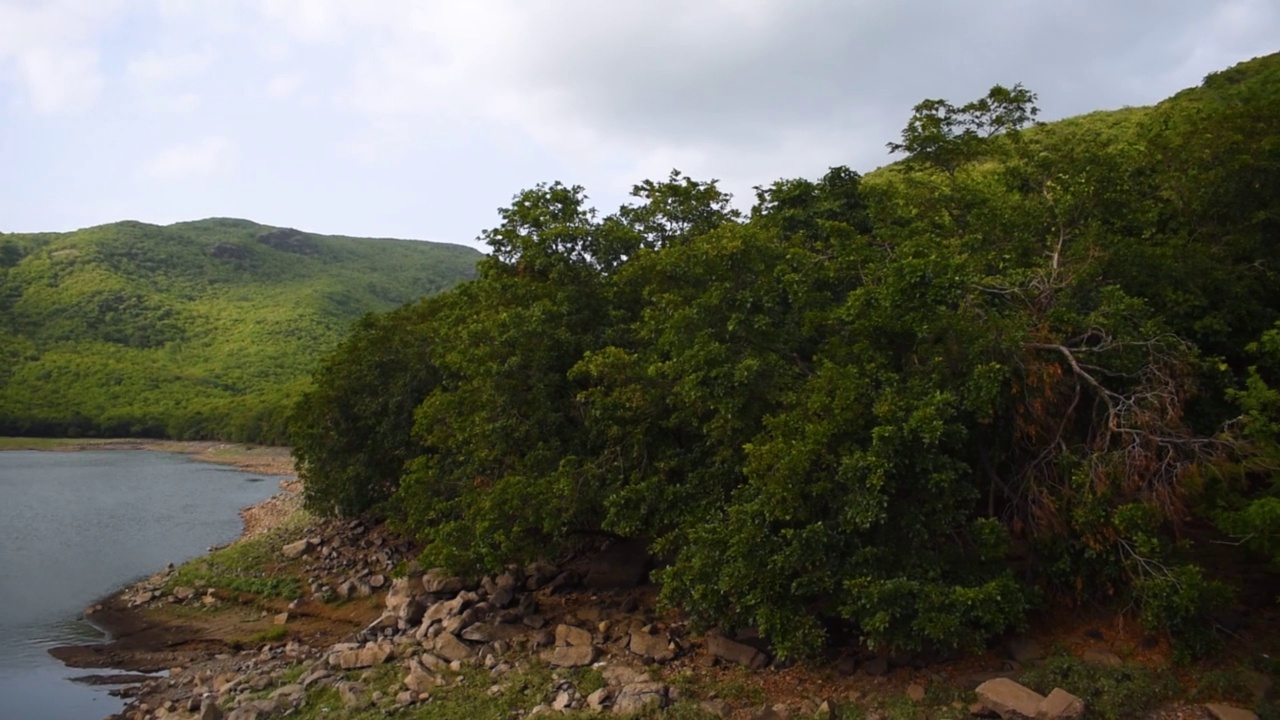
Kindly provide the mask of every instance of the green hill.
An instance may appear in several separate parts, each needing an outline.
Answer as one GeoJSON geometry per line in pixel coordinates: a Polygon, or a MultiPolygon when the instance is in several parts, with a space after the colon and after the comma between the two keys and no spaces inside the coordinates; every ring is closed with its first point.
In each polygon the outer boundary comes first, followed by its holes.
{"type": "Polygon", "coordinates": [[[317,363],[342,338],[353,321],[369,311],[383,311],[472,277],[479,252],[464,246],[412,241],[324,236],[234,219],[218,218],[163,226],[127,221],[67,233],[0,234],[0,434],[148,436],[279,441],[283,414],[317,363]]]}

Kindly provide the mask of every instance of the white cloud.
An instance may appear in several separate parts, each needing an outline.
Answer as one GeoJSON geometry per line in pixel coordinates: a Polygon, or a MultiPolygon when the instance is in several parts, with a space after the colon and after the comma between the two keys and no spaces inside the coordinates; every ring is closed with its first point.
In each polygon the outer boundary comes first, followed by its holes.
{"type": "Polygon", "coordinates": [[[293,96],[303,84],[303,80],[300,76],[291,74],[282,74],[274,77],[268,81],[266,88],[267,94],[272,97],[278,99],[293,96]]]}
{"type": "Polygon", "coordinates": [[[209,137],[192,143],[174,146],[164,150],[147,162],[143,168],[145,174],[155,179],[164,180],[185,180],[202,178],[227,172],[234,168],[238,160],[238,149],[233,142],[223,137],[209,137]]]}
{"type": "Polygon", "coordinates": [[[121,6],[121,0],[43,0],[37,3],[18,0],[0,0],[0,74],[15,71],[26,94],[26,100],[36,113],[47,114],[79,111],[91,106],[99,97],[105,84],[101,74],[95,33],[106,19],[114,16],[121,6]]]}
{"type": "Polygon", "coordinates": [[[127,72],[135,83],[145,86],[161,85],[203,74],[214,61],[214,54],[211,48],[196,52],[165,53],[154,51],[150,51],[133,59],[128,63],[127,72]]]}

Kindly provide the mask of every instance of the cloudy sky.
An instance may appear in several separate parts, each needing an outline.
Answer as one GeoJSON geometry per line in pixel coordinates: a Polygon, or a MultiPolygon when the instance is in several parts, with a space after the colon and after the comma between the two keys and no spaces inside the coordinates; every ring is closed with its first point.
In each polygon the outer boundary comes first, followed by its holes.
{"type": "Polygon", "coordinates": [[[865,172],[889,161],[885,148],[923,97],[971,100],[996,83],[1022,82],[1039,94],[1044,119],[1156,101],[1236,62],[1280,50],[1280,2],[1268,0],[155,0],[0,0],[0,231],[66,230],[128,218],[158,223],[225,215],[326,233],[400,237],[470,243],[519,189],[555,179],[584,185],[600,210],[614,210],[634,183],[678,168],[698,179],[716,178],[746,204],[753,186],[784,177],[816,177],[831,165],[845,164],[865,172]]]}

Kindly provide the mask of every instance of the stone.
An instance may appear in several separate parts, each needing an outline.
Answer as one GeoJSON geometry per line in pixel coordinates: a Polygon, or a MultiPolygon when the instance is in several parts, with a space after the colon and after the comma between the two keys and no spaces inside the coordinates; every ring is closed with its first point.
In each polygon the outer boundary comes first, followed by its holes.
{"type": "Polygon", "coordinates": [[[1010,658],[1016,662],[1025,664],[1037,660],[1043,659],[1044,655],[1039,645],[1035,640],[1025,637],[1016,637],[1009,641],[1007,647],[1010,658]]]}
{"type": "Polygon", "coordinates": [[[1252,711],[1233,706],[1216,703],[1210,703],[1203,706],[1208,713],[1216,720],[1258,720],[1258,715],[1252,711]]]}
{"type": "Polygon", "coordinates": [[[475,642],[486,643],[491,642],[498,638],[494,627],[486,624],[475,624],[469,626],[462,630],[460,634],[462,639],[475,642]]]}
{"type": "Polygon", "coordinates": [[[975,691],[979,699],[985,706],[1005,719],[1023,717],[1034,718],[1045,698],[1039,694],[1012,680],[1005,678],[997,678],[983,683],[975,691]]]}
{"type": "Polygon", "coordinates": [[[178,586],[173,589],[173,596],[177,598],[180,601],[185,601],[190,599],[195,595],[195,591],[193,588],[182,586],[178,586]]]}
{"type": "Polygon", "coordinates": [[[366,668],[385,663],[394,655],[394,648],[389,642],[380,642],[376,644],[371,644],[359,649],[345,650],[330,654],[328,660],[330,665],[346,670],[366,668]]]}
{"type": "Polygon", "coordinates": [[[1084,701],[1080,698],[1060,688],[1055,688],[1041,703],[1037,711],[1036,717],[1048,720],[1074,720],[1083,717],[1086,709],[1084,701]]]}
{"type": "Polygon", "coordinates": [[[906,694],[913,702],[918,703],[922,702],[925,697],[926,691],[924,687],[918,684],[910,684],[907,689],[906,694]]]}
{"type": "Polygon", "coordinates": [[[551,705],[552,709],[557,711],[562,712],[570,708],[574,699],[574,695],[570,692],[566,690],[561,690],[556,696],[551,705]]]}
{"type": "Polygon", "coordinates": [[[669,687],[663,683],[654,681],[640,681],[623,686],[613,704],[612,712],[616,715],[622,715],[641,712],[650,709],[659,709],[665,707],[668,701],[669,687]]]}
{"type": "Polygon", "coordinates": [[[641,631],[634,631],[630,634],[629,649],[633,654],[652,659],[656,663],[666,663],[673,659],[675,655],[669,646],[670,642],[666,634],[651,635],[641,631]]]}
{"type": "Polygon", "coordinates": [[[768,658],[754,647],[717,635],[709,635],[707,639],[707,650],[720,659],[756,670],[763,669],[768,663],[768,658]]]}
{"type": "Polygon", "coordinates": [[[298,559],[310,553],[315,547],[312,540],[308,538],[284,545],[281,549],[281,554],[288,559],[298,559]]]}
{"type": "Polygon", "coordinates": [[[814,713],[815,717],[821,720],[835,720],[837,713],[835,703],[828,699],[824,699],[817,707],[814,713]]]}
{"type": "Polygon", "coordinates": [[[462,661],[470,659],[476,654],[473,649],[461,641],[457,636],[446,632],[436,638],[434,644],[434,652],[440,657],[449,662],[462,661]]]}
{"type": "Polygon", "coordinates": [[[597,651],[595,647],[588,645],[586,646],[559,646],[543,653],[542,657],[549,664],[556,667],[579,667],[591,665],[597,657],[597,651]]]}
{"type": "Polygon", "coordinates": [[[601,673],[607,685],[618,687],[645,680],[647,675],[639,670],[630,666],[618,664],[619,665],[608,665],[601,669],[601,673]]]}
{"type": "Polygon", "coordinates": [[[596,690],[588,695],[586,699],[586,705],[589,710],[599,711],[608,706],[612,698],[611,689],[604,687],[596,690]]]}
{"type": "Polygon", "coordinates": [[[223,716],[221,709],[212,697],[205,697],[201,702],[198,720],[222,720],[223,716]]]}
{"type": "Polygon", "coordinates": [[[559,624],[555,630],[555,641],[557,645],[564,646],[590,646],[593,641],[592,635],[588,630],[570,625],[564,624],[559,624]]]}
{"type": "Polygon", "coordinates": [[[451,576],[444,570],[440,568],[435,568],[427,571],[422,578],[422,584],[426,592],[434,594],[447,595],[453,595],[462,591],[466,585],[461,578],[451,576]]]}
{"type": "Polygon", "coordinates": [[[441,622],[457,615],[461,613],[463,608],[463,602],[456,598],[455,599],[438,602],[427,608],[421,620],[424,625],[428,625],[435,622],[441,622]]]}
{"type": "Polygon", "coordinates": [[[362,709],[372,704],[372,701],[365,687],[359,683],[349,682],[343,682],[338,684],[336,688],[340,698],[345,708],[350,709],[362,709]]]}
{"type": "Polygon", "coordinates": [[[1107,667],[1119,667],[1123,665],[1123,662],[1119,656],[1112,652],[1105,650],[1095,649],[1091,649],[1084,652],[1082,656],[1082,660],[1087,663],[1107,667]]]}
{"type": "Polygon", "coordinates": [[[282,626],[288,623],[291,615],[287,612],[282,612],[274,616],[273,620],[273,624],[278,626],[282,626]]]}
{"type": "Polygon", "coordinates": [[[404,686],[414,693],[416,697],[424,693],[428,693],[437,685],[436,678],[419,668],[414,668],[403,680],[404,686]]]}

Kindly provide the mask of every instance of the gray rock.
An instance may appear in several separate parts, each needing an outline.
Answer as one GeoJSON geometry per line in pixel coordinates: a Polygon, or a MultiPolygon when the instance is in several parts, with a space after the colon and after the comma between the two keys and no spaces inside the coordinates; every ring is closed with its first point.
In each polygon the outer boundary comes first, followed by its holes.
{"type": "Polygon", "coordinates": [[[1074,720],[1083,717],[1086,709],[1084,701],[1078,697],[1060,688],[1055,688],[1041,703],[1037,711],[1037,717],[1047,720],[1074,720]]]}
{"type": "Polygon", "coordinates": [[[307,538],[296,542],[284,545],[281,549],[281,554],[288,559],[298,559],[308,554],[314,549],[315,545],[311,539],[307,538]]]}
{"type": "Polygon", "coordinates": [[[592,664],[598,655],[595,647],[588,645],[586,646],[559,646],[543,653],[542,657],[549,664],[556,667],[580,667],[592,664]]]}
{"type": "Polygon", "coordinates": [[[592,635],[588,630],[565,624],[561,624],[556,627],[555,632],[556,644],[563,646],[590,646],[593,641],[592,635]]]}
{"type": "Polygon", "coordinates": [[[1034,718],[1045,698],[1037,693],[1014,681],[1006,678],[997,678],[983,683],[975,691],[980,701],[988,708],[997,713],[1004,719],[1023,717],[1034,718]]]}
{"type": "Polygon", "coordinates": [[[1228,705],[1216,703],[1204,704],[1205,711],[1206,709],[1215,720],[1258,720],[1258,715],[1252,711],[1228,705]]]}
{"type": "Polygon", "coordinates": [[[465,588],[465,582],[460,578],[451,576],[444,570],[440,568],[435,568],[427,571],[422,578],[422,583],[426,592],[434,594],[447,595],[457,594],[465,588]]]}
{"type": "Polygon", "coordinates": [[[204,697],[201,703],[200,708],[199,720],[222,720],[223,714],[221,709],[212,697],[204,697]]]}
{"type": "Polygon", "coordinates": [[[748,667],[753,670],[759,670],[766,666],[769,658],[754,647],[734,641],[719,635],[709,635],[707,639],[707,647],[709,652],[723,660],[748,667]]]}
{"type": "Polygon", "coordinates": [[[608,706],[612,698],[612,694],[609,688],[606,687],[598,689],[587,696],[586,701],[586,707],[592,710],[599,711],[608,706]]]}
{"type": "Polygon", "coordinates": [[[647,657],[658,663],[666,663],[673,659],[675,655],[669,646],[671,642],[665,633],[653,635],[640,631],[633,631],[630,635],[628,648],[632,653],[643,657],[647,657]]]}
{"type": "Polygon", "coordinates": [[[437,686],[436,678],[419,668],[415,668],[403,679],[403,684],[417,697],[424,693],[428,693],[437,686]]]}
{"type": "Polygon", "coordinates": [[[474,656],[474,650],[458,639],[455,635],[446,632],[437,637],[434,643],[434,652],[440,657],[449,662],[462,661],[468,660],[474,656]]]}
{"type": "Polygon", "coordinates": [[[365,708],[373,703],[366,688],[362,684],[351,682],[342,682],[337,685],[337,690],[340,698],[345,708],[356,710],[365,708]]]}
{"type": "Polygon", "coordinates": [[[622,688],[614,702],[612,710],[613,714],[620,715],[635,713],[654,708],[664,708],[667,704],[669,691],[668,686],[660,682],[652,681],[642,681],[629,684],[622,688]]]}

